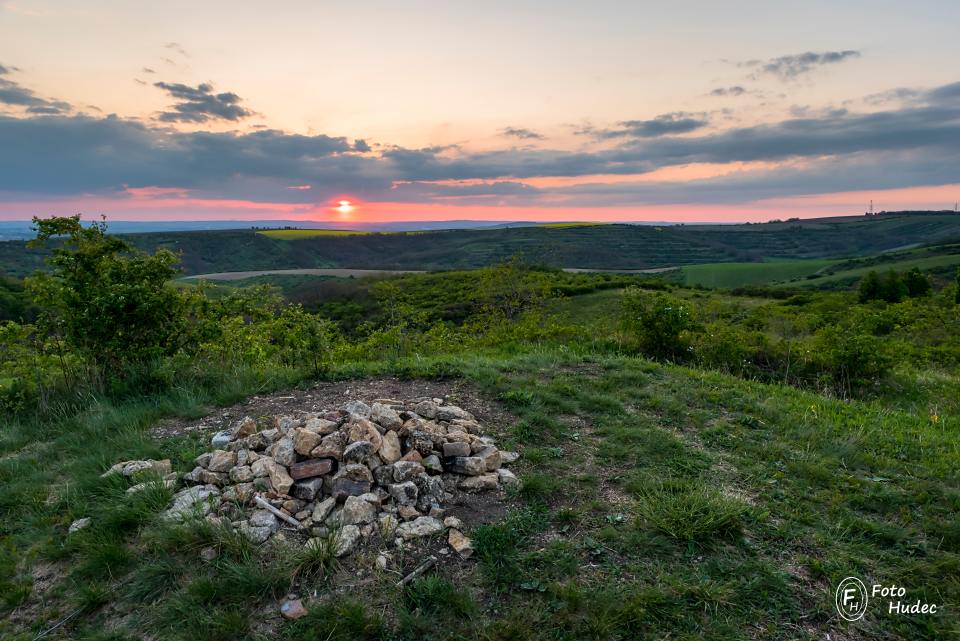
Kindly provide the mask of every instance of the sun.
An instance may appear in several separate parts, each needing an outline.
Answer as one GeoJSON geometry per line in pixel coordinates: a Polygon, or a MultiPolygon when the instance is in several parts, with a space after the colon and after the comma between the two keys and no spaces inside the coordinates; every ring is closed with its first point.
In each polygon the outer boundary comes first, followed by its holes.
{"type": "Polygon", "coordinates": [[[351,213],[354,209],[353,204],[348,200],[340,200],[336,202],[338,206],[335,209],[341,214],[345,215],[351,213]]]}

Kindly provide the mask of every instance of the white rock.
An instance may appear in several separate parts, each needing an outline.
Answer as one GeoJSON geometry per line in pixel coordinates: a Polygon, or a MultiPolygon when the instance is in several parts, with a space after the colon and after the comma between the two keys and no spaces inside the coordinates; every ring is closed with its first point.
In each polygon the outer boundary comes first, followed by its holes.
{"type": "Polygon", "coordinates": [[[93,520],[89,517],[84,517],[74,521],[68,528],[68,533],[71,534],[86,528],[90,526],[93,520]]]}
{"type": "Polygon", "coordinates": [[[358,496],[348,496],[345,501],[341,515],[341,523],[345,526],[372,523],[376,517],[377,511],[372,504],[358,496]]]}
{"type": "Polygon", "coordinates": [[[427,516],[422,516],[412,521],[401,523],[397,528],[397,533],[402,539],[407,540],[433,535],[443,531],[444,527],[442,523],[438,519],[427,516]]]}
{"type": "Polygon", "coordinates": [[[210,485],[188,487],[174,495],[172,505],[163,514],[163,518],[172,521],[182,521],[194,515],[203,516],[208,514],[214,509],[219,506],[221,498],[219,489],[210,485]]]}
{"type": "Polygon", "coordinates": [[[345,525],[338,530],[335,534],[334,553],[337,558],[348,555],[354,551],[361,537],[360,528],[355,525],[345,525]]]}
{"type": "Polygon", "coordinates": [[[518,484],[519,480],[514,473],[509,470],[504,468],[497,469],[498,478],[499,482],[505,486],[518,484]]]}

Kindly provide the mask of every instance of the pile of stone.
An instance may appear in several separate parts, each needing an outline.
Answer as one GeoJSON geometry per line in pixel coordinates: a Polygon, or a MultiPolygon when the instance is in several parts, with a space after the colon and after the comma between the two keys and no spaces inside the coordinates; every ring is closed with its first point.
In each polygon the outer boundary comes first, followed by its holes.
{"type": "Polygon", "coordinates": [[[449,544],[464,557],[470,555],[470,540],[462,534],[459,518],[445,517],[445,508],[459,493],[492,490],[517,482],[517,477],[501,465],[516,460],[517,455],[499,450],[472,414],[441,399],[420,398],[407,401],[381,398],[369,404],[353,400],[336,410],[310,414],[279,416],[259,423],[246,416],[230,430],[217,433],[211,441],[216,449],[195,459],[196,467],[183,478],[193,485],[177,493],[164,517],[177,521],[192,517],[203,517],[236,528],[257,543],[294,534],[311,539],[309,545],[332,540],[337,557],[350,554],[364,538],[378,536],[385,542],[401,546],[418,538],[447,532],[449,544]]]}

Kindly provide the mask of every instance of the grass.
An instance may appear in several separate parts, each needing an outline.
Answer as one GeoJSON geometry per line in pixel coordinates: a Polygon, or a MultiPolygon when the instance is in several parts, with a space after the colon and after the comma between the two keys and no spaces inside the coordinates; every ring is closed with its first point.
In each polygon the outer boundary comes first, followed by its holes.
{"type": "Polygon", "coordinates": [[[100,479],[101,470],[122,457],[170,457],[182,473],[205,444],[186,438],[155,442],[145,433],[162,415],[201,415],[205,406],[292,384],[280,374],[270,380],[240,379],[228,390],[187,384],[165,395],[93,403],[87,411],[41,422],[7,424],[0,434],[0,608],[0,638],[25,641],[72,611],[81,612],[65,626],[62,635],[92,639],[108,630],[118,638],[151,635],[158,639],[626,639],[630,638],[793,639],[825,638],[948,639],[960,623],[957,611],[946,606],[937,617],[894,617],[878,606],[856,625],[838,621],[831,594],[840,578],[854,574],[869,583],[905,585],[909,598],[950,605],[960,601],[960,452],[956,443],[957,417],[935,421],[873,401],[841,401],[810,392],[625,356],[535,347],[525,353],[415,358],[388,363],[343,364],[356,376],[456,377],[505,404],[518,418],[500,440],[525,453],[516,469],[524,483],[503,520],[471,529],[477,565],[426,576],[402,591],[391,587],[396,577],[362,579],[338,569],[323,546],[295,554],[258,550],[237,534],[205,524],[193,527],[164,525],[156,517],[168,497],[159,492],[127,497],[123,478],[100,479]],[[258,626],[295,582],[318,592],[307,617],[295,623],[274,619],[268,632],[258,626]],[[42,588],[31,579],[42,563],[60,568],[52,587],[42,588]],[[68,523],[87,514],[95,520],[90,529],[65,538],[68,523]],[[30,613],[26,624],[11,615],[16,607],[30,613]],[[212,561],[200,559],[205,547],[217,551],[212,561]]]}
{"type": "Polygon", "coordinates": [[[753,285],[762,285],[808,277],[837,262],[836,260],[805,260],[801,261],[780,261],[744,263],[737,262],[690,265],[680,268],[683,284],[688,285],[697,285],[713,288],[732,288],[753,285]]]}

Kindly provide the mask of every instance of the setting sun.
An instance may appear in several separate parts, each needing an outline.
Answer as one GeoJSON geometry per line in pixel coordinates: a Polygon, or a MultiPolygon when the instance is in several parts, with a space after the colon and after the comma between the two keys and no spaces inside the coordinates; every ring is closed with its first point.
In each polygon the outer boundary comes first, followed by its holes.
{"type": "Polygon", "coordinates": [[[345,215],[350,213],[354,210],[354,206],[352,205],[351,201],[347,200],[339,200],[337,203],[338,206],[335,209],[341,214],[345,215]]]}

